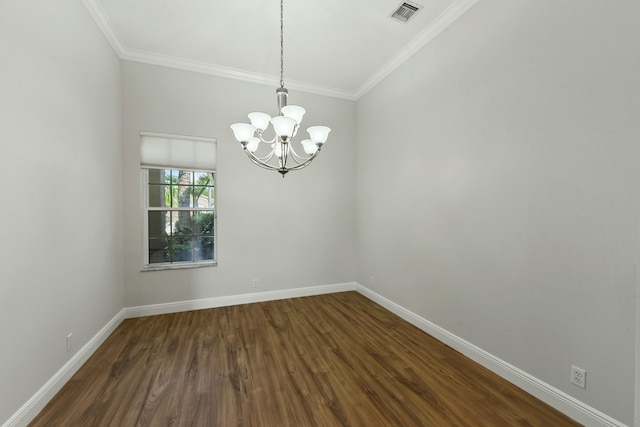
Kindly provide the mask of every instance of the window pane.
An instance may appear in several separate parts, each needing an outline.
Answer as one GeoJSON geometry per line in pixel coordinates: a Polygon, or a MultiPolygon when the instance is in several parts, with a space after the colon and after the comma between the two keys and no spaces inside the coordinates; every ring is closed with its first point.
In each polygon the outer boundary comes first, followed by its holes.
{"type": "Polygon", "coordinates": [[[194,249],[193,252],[194,261],[213,260],[214,248],[214,241],[213,237],[198,237],[194,239],[193,245],[194,249]]]}
{"type": "Polygon", "coordinates": [[[193,255],[192,251],[193,241],[192,237],[178,237],[171,239],[172,262],[187,261],[193,261],[193,255]]]}
{"type": "Polygon", "coordinates": [[[165,202],[167,207],[178,207],[178,195],[177,191],[178,191],[177,187],[173,185],[167,185],[165,188],[165,202]]]}
{"type": "Polygon", "coordinates": [[[209,208],[213,207],[213,187],[207,186],[195,186],[193,190],[193,206],[201,208],[209,208]]]}
{"type": "Polygon", "coordinates": [[[178,186],[173,187],[177,203],[174,207],[193,207],[191,203],[191,198],[193,187],[189,186],[178,185],[178,186]]]}
{"type": "Polygon", "coordinates": [[[184,170],[175,171],[177,172],[177,179],[176,183],[180,185],[193,185],[193,173],[192,171],[184,170]]]}
{"type": "Polygon", "coordinates": [[[192,215],[192,211],[177,211],[172,213],[172,217],[174,221],[173,232],[173,236],[179,236],[183,235],[192,236],[193,234],[192,215]]]}
{"type": "Polygon", "coordinates": [[[170,172],[169,170],[159,169],[149,169],[148,178],[149,183],[156,184],[161,184],[166,182],[166,177],[170,172]]]}
{"type": "Polygon", "coordinates": [[[207,185],[213,186],[213,174],[209,172],[195,172],[194,175],[194,185],[204,186],[207,185]]]}
{"type": "Polygon", "coordinates": [[[171,188],[169,185],[159,184],[149,184],[149,207],[167,207],[171,206],[172,197],[171,192],[171,188]]]}
{"type": "Polygon", "coordinates": [[[148,211],[148,232],[149,238],[154,238],[166,236],[171,233],[170,216],[170,212],[166,211],[148,211]]]}
{"type": "Polygon", "coordinates": [[[193,223],[193,235],[206,235],[211,236],[214,232],[214,211],[201,211],[199,212],[193,212],[192,225],[193,223]]]}
{"type": "Polygon", "coordinates": [[[153,238],[149,240],[149,264],[158,263],[163,263],[170,262],[168,243],[168,239],[165,238],[161,239],[157,239],[153,238]]]}
{"type": "Polygon", "coordinates": [[[166,171],[170,173],[169,174],[165,176],[165,182],[168,183],[177,183],[180,175],[178,170],[172,170],[168,171],[168,170],[166,171]]]}

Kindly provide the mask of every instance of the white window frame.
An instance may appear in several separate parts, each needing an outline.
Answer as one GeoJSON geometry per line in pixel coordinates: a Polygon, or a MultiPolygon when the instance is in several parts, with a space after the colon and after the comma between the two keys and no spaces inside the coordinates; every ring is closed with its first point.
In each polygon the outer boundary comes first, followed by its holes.
{"type": "MultiPolygon", "coordinates": [[[[196,268],[217,266],[218,253],[217,224],[217,211],[218,207],[217,198],[217,177],[216,170],[211,169],[195,168],[186,167],[185,164],[172,166],[169,164],[157,165],[140,165],[140,195],[142,222],[142,248],[143,254],[141,271],[155,271],[196,268]],[[213,260],[193,261],[182,261],[163,263],[149,263],[149,224],[148,216],[150,211],[158,210],[149,206],[149,169],[184,170],[192,172],[199,172],[210,173],[213,175],[215,196],[213,209],[206,208],[200,209],[205,211],[213,210],[214,221],[213,228],[213,260]]],[[[163,138],[182,139],[190,141],[200,141],[216,143],[217,139],[145,132],[141,132],[140,136],[155,136],[163,138]]],[[[190,211],[199,210],[196,208],[170,208],[165,207],[160,210],[169,210],[173,211],[186,210],[190,211]]]]}

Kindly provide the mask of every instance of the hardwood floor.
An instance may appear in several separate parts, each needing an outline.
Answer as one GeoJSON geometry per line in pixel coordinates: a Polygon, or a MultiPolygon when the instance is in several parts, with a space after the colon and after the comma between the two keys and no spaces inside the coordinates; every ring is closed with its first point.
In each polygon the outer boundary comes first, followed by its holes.
{"type": "Polygon", "coordinates": [[[251,304],[125,320],[34,420],[30,426],[262,426],[266,427],[307,426],[577,426],[575,422],[355,292],[334,294],[251,304]]]}

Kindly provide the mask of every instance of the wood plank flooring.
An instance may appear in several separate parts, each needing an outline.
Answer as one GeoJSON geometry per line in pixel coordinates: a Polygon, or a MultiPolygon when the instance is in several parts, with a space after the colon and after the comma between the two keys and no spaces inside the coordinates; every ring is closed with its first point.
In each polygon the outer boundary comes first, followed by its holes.
{"type": "Polygon", "coordinates": [[[355,292],[335,294],[242,305],[125,320],[34,420],[30,426],[222,426],[291,427],[314,426],[431,426],[578,426],[575,422],[355,292]]]}

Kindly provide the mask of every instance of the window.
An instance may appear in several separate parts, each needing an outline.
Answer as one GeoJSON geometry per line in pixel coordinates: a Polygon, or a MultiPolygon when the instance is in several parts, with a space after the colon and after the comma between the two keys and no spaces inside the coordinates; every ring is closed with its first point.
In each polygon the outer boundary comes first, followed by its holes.
{"type": "Polygon", "coordinates": [[[162,264],[169,263],[214,261],[214,220],[215,216],[214,205],[214,174],[210,172],[164,169],[147,169],[147,194],[148,264],[162,264]]]}
{"type": "Polygon", "coordinates": [[[216,189],[215,174],[215,140],[171,135],[141,133],[141,169],[143,204],[144,263],[143,270],[153,270],[216,265],[216,221],[215,198],[216,189]]]}

